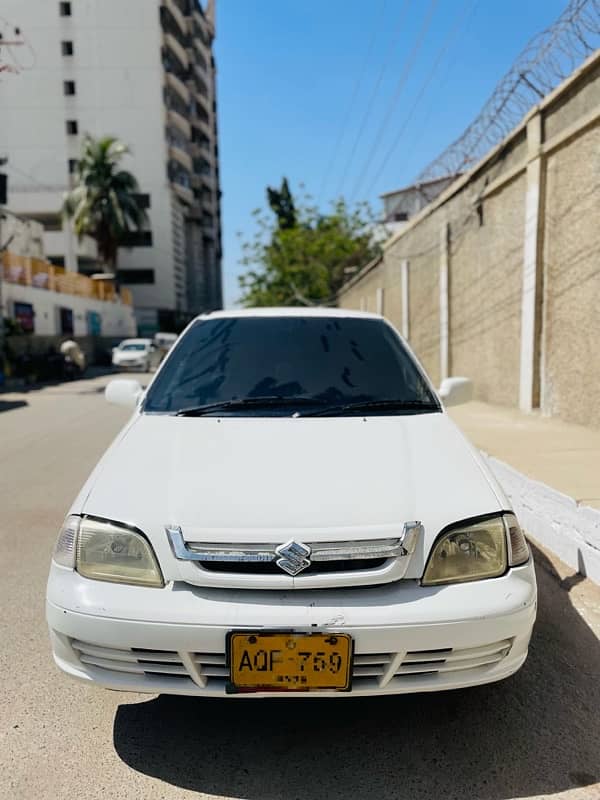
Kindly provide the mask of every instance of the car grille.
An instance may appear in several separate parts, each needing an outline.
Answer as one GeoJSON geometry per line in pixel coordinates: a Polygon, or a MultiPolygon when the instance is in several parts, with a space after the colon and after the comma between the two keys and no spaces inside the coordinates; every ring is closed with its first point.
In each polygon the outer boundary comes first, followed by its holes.
{"type": "Polygon", "coordinates": [[[294,577],[294,588],[327,588],[346,585],[367,585],[401,580],[405,575],[418,539],[422,534],[422,525],[418,522],[407,522],[399,535],[389,538],[302,542],[293,540],[279,544],[271,542],[255,543],[208,542],[185,540],[180,526],[167,526],[166,531],[173,554],[180,564],[182,579],[193,584],[229,586],[246,589],[253,585],[274,589],[287,585],[290,577],[294,577]],[[319,583],[321,576],[326,576],[323,583],[319,583]]]}
{"type": "MultiPolygon", "coordinates": [[[[273,575],[283,575],[281,568],[273,561],[252,563],[219,561],[197,562],[200,568],[213,572],[240,574],[273,575]]],[[[386,563],[387,559],[342,559],[334,561],[313,562],[310,566],[302,571],[301,575],[321,574],[337,572],[360,571],[380,568],[386,563]]]]}
{"type": "MultiPolygon", "coordinates": [[[[76,640],[71,643],[83,665],[103,671],[115,673],[132,673],[145,676],[150,686],[155,682],[159,691],[162,685],[167,690],[171,686],[201,694],[198,690],[207,689],[224,692],[229,673],[225,653],[180,652],[136,648],[124,649],[109,648],[76,640]]],[[[446,674],[488,668],[497,664],[507,656],[512,646],[512,638],[465,650],[449,648],[399,653],[355,653],[353,661],[353,690],[377,691],[386,687],[397,687],[427,680],[432,686],[446,674]]]]}

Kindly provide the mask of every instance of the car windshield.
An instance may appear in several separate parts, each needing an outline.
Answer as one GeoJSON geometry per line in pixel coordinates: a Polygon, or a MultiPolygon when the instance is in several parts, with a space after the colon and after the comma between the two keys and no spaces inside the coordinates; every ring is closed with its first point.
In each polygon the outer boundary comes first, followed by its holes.
{"type": "Polygon", "coordinates": [[[262,416],[274,416],[296,412],[301,415],[317,412],[326,415],[328,407],[338,415],[352,414],[351,404],[369,404],[369,413],[414,413],[439,410],[439,405],[420,370],[390,326],[384,320],[335,316],[265,317],[256,316],[206,319],[196,322],[182,338],[149,389],[144,405],[144,412],[183,413],[190,412],[262,416]],[[379,400],[383,408],[375,408],[379,400]]]}
{"type": "Polygon", "coordinates": [[[123,351],[144,351],[147,346],[143,343],[130,343],[121,345],[120,350],[123,351]]]}

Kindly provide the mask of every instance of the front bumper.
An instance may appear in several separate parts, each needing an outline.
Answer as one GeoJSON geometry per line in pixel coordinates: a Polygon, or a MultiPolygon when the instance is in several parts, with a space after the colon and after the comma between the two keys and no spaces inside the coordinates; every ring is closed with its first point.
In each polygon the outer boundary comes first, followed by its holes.
{"type": "Polygon", "coordinates": [[[131,370],[143,370],[147,364],[147,360],[139,359],[141,360],[131,361],[125,362],[113,361],[113,366],[122,371],[131,370]]]}
{"type": "MultiPolygon", "coordinates": [[[[516,672],[525,660],[536,613],[536,583],[532,561],[499,578],[480,582],[423,588],[413,579],[370,588],[279,592],[206,589],[175,583],[160,590],[91,581],[53,564],[48,585],[47,616],[55,661],[61,669],[73,677],[118,690],[220,697],[225,696],[228,673],[225,656],[226,633],[233,629],[278,629],[350,633],[355,645],[352,691],[348,693],[322,692],[285,693],[276,696],[357,696],[442,690],[498,681],[516,672]]],[[[233,697],[274,696],[268,692],[233,697]]]]}

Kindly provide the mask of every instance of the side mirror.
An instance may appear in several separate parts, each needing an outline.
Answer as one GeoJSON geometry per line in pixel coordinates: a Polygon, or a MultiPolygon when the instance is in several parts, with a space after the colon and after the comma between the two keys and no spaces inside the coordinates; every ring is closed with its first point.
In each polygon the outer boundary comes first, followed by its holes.
{"type": "Polygon", "coordinates": [[[105,398],[108,402],[125,407],[135,408],[143,393],[143,388],[137,380],[131,379],[116,379],[109,382],[105,390],[105,398]]]}
{"type": "Polygon", "coordinates": [[[470,379],[462,377],[451,377],[443,380],[439,390],[439,395],[445,406],[452,406],[462,404],[472,400],[473,394],[473,384],[470,379]]]}

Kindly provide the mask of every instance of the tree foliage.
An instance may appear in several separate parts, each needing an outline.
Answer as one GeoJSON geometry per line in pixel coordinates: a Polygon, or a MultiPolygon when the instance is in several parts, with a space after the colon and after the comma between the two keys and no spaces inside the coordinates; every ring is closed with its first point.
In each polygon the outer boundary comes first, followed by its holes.
{"type": "Polygon", "coordinates": [[[81,153],[75,178],[75,186],[65,197],[63,211],[66,216],[72,218],[76,234],[80,237],[88,235],[96,240],[100,257],[107,271],[116,271],[118,247],[128,232],[142,229],[147,221],[147,217],[139,202],[139,186],[133,174],[120,168],[123,157],[129,152],[127,146],[115,138],[108,136],[97,139],[88,134],[83,139],[81,153]]]}
{"type": "Polygon", "coordinates": [[[286,230],[295,227],[297,220],[295,204],[287,179],[284,176],[280,190],[267,186],[267,198],[270,207],[277,219],[277,225],[280,230],[286,230]]]}
{"type": "Polygon", "coordinates": [[[374,238],[375,218],[368,204],[361,203],[351,209],[342,198],[334,203],[330,213],[322,214],[307,195],[300,205],[294,198],[284,177],[280,190],[267,188],[267,199],[273,215],[259,209],[253,212],[257,223],[257,230],[252,240],[243,242],[243,256],[240,262],[249,269],[238,279],[242,290],[241,303],[246,306],[283,306],[322,305],[332,303],[338,290],[352,273],[366,264],[380,253],[380,245],[374,238]]]}

